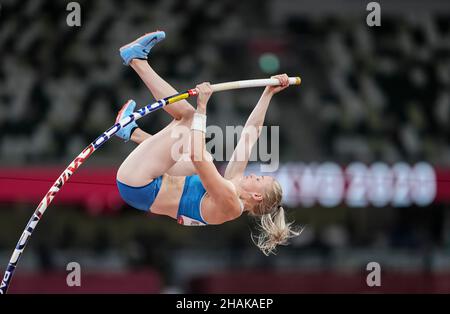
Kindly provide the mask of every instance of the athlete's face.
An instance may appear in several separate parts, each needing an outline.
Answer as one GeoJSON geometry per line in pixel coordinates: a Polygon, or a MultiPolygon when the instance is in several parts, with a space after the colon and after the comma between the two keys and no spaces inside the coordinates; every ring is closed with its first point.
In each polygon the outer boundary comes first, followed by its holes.
{"type": "Polygon", "coordinates": [[[252,174],[243,177],[241,181],[241,188],[246,192],[250,193],[255,200],[260,201],[265,194],[265,193],[270,187],[273,183],[273,178],[269,176],[258,176],[254,174],[252,174]]]}

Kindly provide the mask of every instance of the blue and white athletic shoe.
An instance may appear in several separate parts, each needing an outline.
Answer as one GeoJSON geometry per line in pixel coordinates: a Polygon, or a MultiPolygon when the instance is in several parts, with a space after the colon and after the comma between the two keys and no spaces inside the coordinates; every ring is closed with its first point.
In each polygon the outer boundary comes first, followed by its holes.
{"type": "Polygon", "coordinates": [[[122,58],[125,65],[129,65],[130,61],[134,59],[147,59],[150,52],[154,45],[161,41],[165,38],[165,31],[156,31],[154,32],[145,34],[134,41],[126,45],[122,46],[119,50],[122,58]]]}
{"type": "MultiPolygon", "coordinates": [[[[119,112],[116,119],[115,123],[119,122],[119,121],[133,113],[134,110],[136,106],[136,102],[133,100],[128,100],[123,106],[119,112]]],[[[130,140],[131,135],[132,131],[136,128],[138,128],[138,126],[135,121],[133,121],[123,128],[120,129],[115,135],[122,139],[126,142],[130,140]]]]}

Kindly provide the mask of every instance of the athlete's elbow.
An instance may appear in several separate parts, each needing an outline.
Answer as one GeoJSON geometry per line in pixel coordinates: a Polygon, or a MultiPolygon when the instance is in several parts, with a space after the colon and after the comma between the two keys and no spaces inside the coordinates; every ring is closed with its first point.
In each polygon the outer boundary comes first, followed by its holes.
{"type": "Polygon", "coordinates": [[[191,150],[190,154],[190,158],[192,162],[202,161],[203,157],[203,153],[198,151],[192,150],[191,150]]]}

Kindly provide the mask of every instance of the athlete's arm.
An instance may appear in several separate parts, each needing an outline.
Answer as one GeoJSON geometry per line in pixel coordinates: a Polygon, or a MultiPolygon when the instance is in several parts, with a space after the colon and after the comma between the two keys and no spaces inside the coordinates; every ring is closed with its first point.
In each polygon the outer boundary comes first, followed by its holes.
{"type": "MultiPolygon", "coordinates": [[[[208,193],[218,204],[218,208],[223,211],[224,220],[231,219],[240,214],[240,208],[235,193],[231,188],[228,182],[219,173],[205,147],[205,124],[201,125],[197,125],[197,128],[194,128],[195,120],[201,117],[194,116],[193,126],[191,129],[191,150],[190,148],[191,159],[196,170],[201,179],[203,185],[208,193]]],[[[197,100],[197,106],[196,115],[206,115],[206,109],[207,103],[212,93],[212,90],[209,83],[204,83],[197,86],[199,93],[197,100]]]]}
{"type": "Polygon", "coordinates": [[[267,86],[249,117],[245,125],[240,138],[226,169],[224,177],[227,179],[232,179],[243,175],[252,151],[254,145],[260,136],[269,104],[274,94],[275,94],[289,86],[288,76],[285,74],[272,77],[272,78],[277,78],[280,82],[281,86],[267,86]]]}

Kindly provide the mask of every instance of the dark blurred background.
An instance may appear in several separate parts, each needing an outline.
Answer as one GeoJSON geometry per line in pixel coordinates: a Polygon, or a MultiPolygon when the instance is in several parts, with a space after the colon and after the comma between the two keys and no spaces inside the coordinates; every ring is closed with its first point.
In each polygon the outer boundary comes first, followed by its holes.
{"type": "MultiPolygon", "coordinates": [[[[123,204],[115,187],[115,170],[135,145],[113,138],[90,158],[56,197],[26,248],[11,286],[10,292],[139,292],[143,293],[214,292],[450,292],[450,131],[450,1],[381,1],[381,27],[366,25],[368,0],[318,1],[257,0],[241,1],[147,1],[81,1],[81,27],[69,27],[66,23],[68,1],[23,0],[0,2],[0,271],[5,267],[29,217],[59,174],[82,149],[113,124],[118,109],[131,97],[142,107],[154,99],[132,69],[123,66],[117,49],[146,32],[162,28],[168,37],[151,52],[148,62],[178,90],[188,89],[203,81],[220,82],[267,77],[279,73],[302,77],[302,84],[274,97],[265,124],[280,127],[280,167],[275,174],[285,189],[284,201],[291,219],[305,227],[303,234],[275,255],[266,258],[251,242],[250,234],[255,231],[255,221],[246,216],[223,225],[197,228],[181,226],[169,218],[144,214],[123,204]],[[66,286],[66,265],[73,260],[82,266],[82,287],[66,286]],[[378,262],[382,269],[381,287],[366,286],[367,263],[378,262]]],[[[224,127],[244,124],[262,89],[250,89],[214,94],[208,108],[208,123],[224,127]]],[[[170,119],[162,110],[137,121],[150,134],[159,131],[170,119]]],[[[258,162],[251,165],[258,172],[258,162]]]]}

